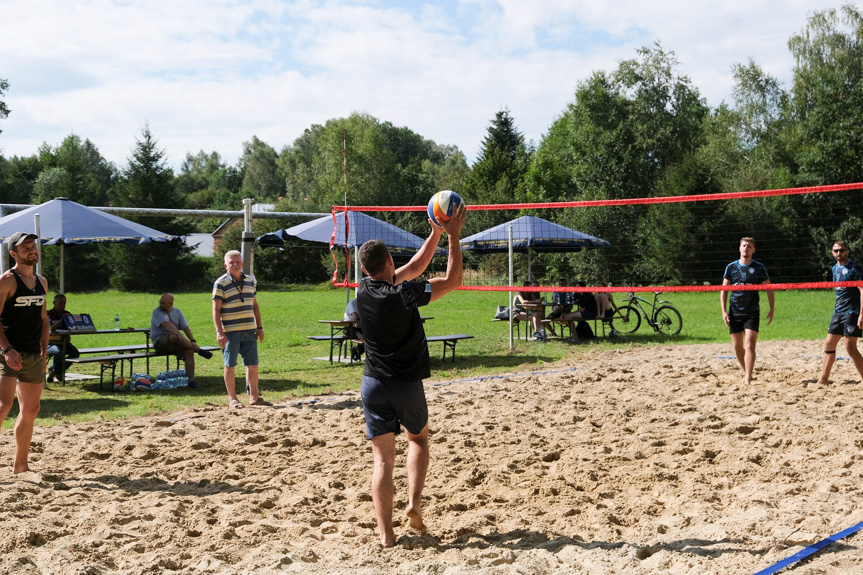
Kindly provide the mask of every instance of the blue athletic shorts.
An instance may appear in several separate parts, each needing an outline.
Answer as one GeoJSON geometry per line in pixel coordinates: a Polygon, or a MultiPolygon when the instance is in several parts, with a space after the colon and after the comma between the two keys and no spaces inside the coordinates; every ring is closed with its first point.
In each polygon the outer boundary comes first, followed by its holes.
{"type": "Polygon", "coordinates": [[[846,337],[859,338],[863,335],[863,331],[857,325],[858,314],[834,314],[831,319],[828,329],[828,334],[835,335],[840,335],[846,337]]]}
{"type": "Polygon", "coordinates": [[[733,315],[729,314],[729,333],[732,334],[740,333],[747,329],[757,332],[759,331],[760,323],[760,314],[742,315],[733,315]]]}
{"type": "Polygon", "coordinates": [[[399,434],[401,424],[412,434],[419,434],[428,422],[428,409],[422,381],[385,381],[364,375],[361,387],[361,395],[366,425],[366,434],[368,439],[389,433],[399,434]]]}
{"type": "Polygon", "coordinates": [[[259,364],[257,345],[256,330],[245,330],[247,331],[230,332],[226,332],[227,342],[223,352],[223,361],[225,367],[235,367],[237,364],[237,359],[238,355],[242,356],[244,366],[254,366],[259,364]]]}

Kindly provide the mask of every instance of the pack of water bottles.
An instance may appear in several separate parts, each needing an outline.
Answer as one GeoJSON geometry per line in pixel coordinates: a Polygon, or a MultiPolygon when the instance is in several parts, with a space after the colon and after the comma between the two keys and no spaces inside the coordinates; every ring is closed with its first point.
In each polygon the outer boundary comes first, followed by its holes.
{"type": "Polygon", "coordinates": [[[173,389],[187,386],[189,381],[185,369],[180,369],[176,370],[171,370],[158,373],[155,380],[151,385],[151,389],[173,389]]]}

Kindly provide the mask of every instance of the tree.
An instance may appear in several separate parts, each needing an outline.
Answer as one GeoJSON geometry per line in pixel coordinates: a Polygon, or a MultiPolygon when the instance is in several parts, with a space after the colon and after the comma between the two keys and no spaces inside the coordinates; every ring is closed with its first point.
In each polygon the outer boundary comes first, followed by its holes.
{"type": "MultiPolygon", "coordinates": [[[[603,200],[666,195],[673,188],[675,193],[703,193],[702,178],[692,156],[702,142],[702,127],[708,108],[688,78],[676,72],[677,62],[673,54],[655,45],[638,50],[636,58],[622,62],[614,73],[597,72],[576,87],[575,100],[552,126],[547,137],[541,142],[528,175],[528,198],[547,200],[603,200]]],[[[591,208],[545,214],[560,223],[611,241],[616,250],[590,250],[574,255],[556,255],[547,257],[547,273],[557,275],[575,275],[582,280],[627,283],[656,279],[658,270],[670,271],[658,263],[658,259],[685,256],[687,227],[675,223],[684,213],[670,217],[650,216],[647,208],[631,206],[616,208],[591,208]],[[667,246],[680,246],[676,251],[670,251],[667,246]]]]}
{"type": "Polygon", "coordinates": [[[34,203],[42,203],[58,197],[63,197],[90,206],[101,206],[108,202],[109,193],[117,177],[115,166],[104,159],[94,144],[88,139],[82,141],[79,136],[72,134],[65,138],[61,144],[53,149],[45,143],[39,148],[39,158],[45,170],[35,181],[33,198],[34,203]]]}
{"type": "MultiPolygon", "coordinates": [[[[182,287],[200,287],[207,284],[204,271],[209,263],[193,257],[190,250],[180,238],[166,242],[155,242],[131,246],[120,244],[113,244],[109,261],[113,270],[111,282],[116,288],[130,291],[167,291],[182,287]]],[[[136,146],[114,194],[115,205],[148,208],[177,208],[183,205],[175,190],[173,171],[167,166],[163,151],[158,148],[149,126],[145,125],[140,139],[136,139],[136,146]]],[[[178,235],[186,232],[174,218],[146,218],[145,222],[133,215],[128,218],[163,232],[178,235]]]]}
{"type": "MultiPolygon", "coordinates": [[[[839,10],[832,9],[814,13],[803,30],[789,39],[789,47],[795,59],[791,106],[790,152],[793,157],[792,167],[798,170],[796,176],[798,185],[821,185],[858,182],[863,178],[863,164],[859,161],[863,154],[863,15],[853,4],[846,4],[839,10]]],[[[859,213],[859,202],[853,194],[817,194],[794,199],[795,210],[817,224],[810,227],[811,240],[807,249],[808,258],[800,258],[810,266],[823,265],[825,244],[852,232],[847,222],[848,216],[859,213]]]]}
{"type": "MultiPolygon", "coordinates": [[[[8,116],[11,111],[6,104],[1,98],[0,100],[0,119],[4,119],[8,117],[8,116]]],[[[9,86],[8,80],[0,78],[0,99],[4,94],[8,90],[9,86]]],[[[0,133],[2,133],[1,129],[0,133]]]]}
{"type": "MultiPolygon", "coordinates": [[[[481,148],[479,157],[472,169],[466,184],[465,200],[478,204],[499,204],[520,202],[525,200],[524,178],[529,168],[531,157],[531,152],[526,145],[522,133],[518,131],[509,110],[505,109],[497,112],[489,126],[481,148]]],[[[485,211],[476,213],[470,222],[470,231],[480,231],[510,219],[511,214],[501,211],[496,212],[485,211]]]]}
{"type": "Polygon", "coordinates": [[[284,194],[285,183],[277,175],[276,167],[278,156],[274,148],[260,140],[253,135],[251,141],[243,143],[243,153],[240,159],[240,168],[244,173],[242,188],[243,198],[251,198],[261,201],[275,201],[284,194]]]}

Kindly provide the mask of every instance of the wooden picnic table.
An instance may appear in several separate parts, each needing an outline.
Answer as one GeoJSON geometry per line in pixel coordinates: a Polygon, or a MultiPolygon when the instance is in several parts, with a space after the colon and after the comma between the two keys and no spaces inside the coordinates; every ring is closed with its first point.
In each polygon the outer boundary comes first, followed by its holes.
{"type": "MultiPolygon", "coordinates": [[[[330,345],[329,362],[333,363],[334,350],[337,344],[339,350],[338,357],[339,363],[341,361],[345,344],[351,346],[351,340],[355,339],[352,328],[360,322],[353,320],[317,320],[318,323],[330,325],[330,336],[320,335],[307,336],[308,339],[316,341],[329,341],[330,345]]],[[[420,316],[423,322],[435,319],[428,316],[420,316]]]]}
{"type": "MultiPolygon", "coordinates": [[[[117,362],[120,362],[120,375],[123,375],[123,361],[129,361],[129,375],[132,375],[132,360],[142,358],[147,358],[147,371],[150,372],[150,357],[152,356],[150,344],[150,328],[138,327],[130,327],[123,329],[95,329],[91,330],[59,329],[53,333],[63,336],[60,351],[63,362],[76,363],[101,363],[102,365],[99,376],[99,386],[101,387],[105,372],[110,368],[112,379],[115,373],[117,362]],[[66,359],[66,343],[70,338],[65,336],[82,335],[115,335],[124,333],[143,333],[145,341],[144,345],[125,345],[106,347],[81,348],[77,352],[82,355],[97,354],[93,357],[70,359],[66,359]]],[[[56,376],[62,385],[66,385],[66,370],[62,369],[56,376]]]]}

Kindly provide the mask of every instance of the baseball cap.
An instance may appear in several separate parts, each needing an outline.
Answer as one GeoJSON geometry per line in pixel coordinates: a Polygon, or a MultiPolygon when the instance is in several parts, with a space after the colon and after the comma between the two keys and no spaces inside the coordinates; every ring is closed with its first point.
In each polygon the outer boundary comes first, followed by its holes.
{"type": "Polygon", "coordinates": [[[6,244],[8,249],[12,249],[20,245],[28,239],[36,240],[39,237],[36,235],[31,233],[21,232],[16,232],[9,236],[6,240],[6,244]]]}

